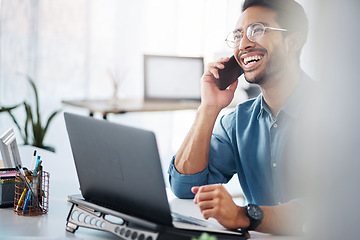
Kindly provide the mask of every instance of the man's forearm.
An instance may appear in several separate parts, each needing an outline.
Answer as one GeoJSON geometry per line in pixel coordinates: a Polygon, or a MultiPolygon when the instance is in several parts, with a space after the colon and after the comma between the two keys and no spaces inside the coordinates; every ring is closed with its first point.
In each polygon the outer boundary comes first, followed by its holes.
{"type": "Polygon", "coordinates": [[[217,117],[221,109],[213,108],[207,108],[200,106],[194,122],[190,130],[178,152],[175,159],[175,166],[178,172],[186,175],[195,174],[204,170],[208,163],[208,157],[211,137],[214,125],[217,117]]]}
{"type": "Polygon", "coordinates": [[[261,223],[256,230],[256,231],[274,234],[289,235],[297,234],[301,234],[303,229],[304,219],[304,212],[301,205],[295,202],[290,202],[276,206],[260,206],[264,213],[264,217],[261,223]]]}

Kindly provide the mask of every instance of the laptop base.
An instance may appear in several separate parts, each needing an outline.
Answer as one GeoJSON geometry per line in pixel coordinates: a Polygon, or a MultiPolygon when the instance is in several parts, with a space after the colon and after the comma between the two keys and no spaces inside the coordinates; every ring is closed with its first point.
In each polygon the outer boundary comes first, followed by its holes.
{"type": "MultiPolygon", "coordinates": [[[[187,230],[164,226],[152,223],[148,221],[131,216],[94,204],[82,199],[81,195],[71,195],[68,200],[72,204],[67,218],[66,231],[74,234],[79,227],[83,227],[91,229],[99,230],[111,233],[125,240],[165,240],[169,239],[176,240],[189,240],[200,237],[203,232],[192,230],[187,230]],[[120,223],[115,223],[111,222],[106,219],[107,215],[116,217],[121,219],[120,223]]],[[[245,235],[241,236],[232,236],[225,234],[216,234],[217,240],[246,239],[245,235]]]]}

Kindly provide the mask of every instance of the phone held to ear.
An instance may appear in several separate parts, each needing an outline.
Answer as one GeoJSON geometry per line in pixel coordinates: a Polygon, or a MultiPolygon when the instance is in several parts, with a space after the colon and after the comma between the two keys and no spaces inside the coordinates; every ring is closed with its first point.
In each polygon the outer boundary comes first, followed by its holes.
{"type": "Polygon", "coordinates": [[[216,83],[220,90],[224,90],[235,81],[243,74],[243,70],[240,66],[236,60],[234,56],[232,56],[228,62],[223,63],[225,67],[224,69],[219,69],[218,71],[219,75],[219,79],[217,79],[216,83]]]}

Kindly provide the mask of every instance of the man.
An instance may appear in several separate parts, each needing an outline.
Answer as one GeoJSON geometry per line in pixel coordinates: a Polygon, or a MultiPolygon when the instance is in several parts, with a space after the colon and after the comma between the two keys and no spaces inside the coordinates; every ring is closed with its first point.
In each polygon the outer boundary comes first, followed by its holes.
{"type": "Polygon", "coordinates": [[[242,14],[237,23],[236,29],[227,40],[234,49],[234,55],[238,63],[243,68],[246,81],[260,85],[261,93],[256,99],[252,99],[238,105],[232,113],[222,116],[218,124],[214,127],[218,115],[222,109],[229,105],[233,98],[237,84],[237,80],[225,90],[220,91],[215,83],[219,75],[218,70],[224,68],[224,63],[230,58],[224,58],[209,64],[201,80],[202,87],[201,92],[202,100],[192,127],[169,167],[170,183],[173,191],[179,198],[191,198],[195,196],[194,201],[199,207],[205,219],[214,218],[226,228],[252,230],[276,234],[296,233],[302,231],[302,222],[303,202],[302,195],[297,192],[297,163],[290,144],[296,135],[295,127],[304,106],[304,96],[310,88],[311,82],[305,73],[301,70],[299,60],[300,54],[307,37],[308,21],[303,9],[299,4],[292,0],[245,0],[242,14]],[[235,205],[230,195],[220,183],[227,183],[236,172],[246,199],[250,204],[245,207],[235,205]]]}

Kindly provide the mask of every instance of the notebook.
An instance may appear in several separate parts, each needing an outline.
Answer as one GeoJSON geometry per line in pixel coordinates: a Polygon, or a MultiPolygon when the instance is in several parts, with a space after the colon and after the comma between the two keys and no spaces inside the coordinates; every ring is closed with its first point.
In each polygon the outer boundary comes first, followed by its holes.
{"type": "Polygon", "coordinates": [[[166,190],[155,134],[153,132],[110,122],[68,113],[64,113],[65,120],[82,195],[85,200],[116,211],[143,219],[159,225],[174,228],[215,232],[237,236],[241,239],[245,239],[242,232],[225,230],[203,220],[171,212],[167,197],[166,190]]]}

